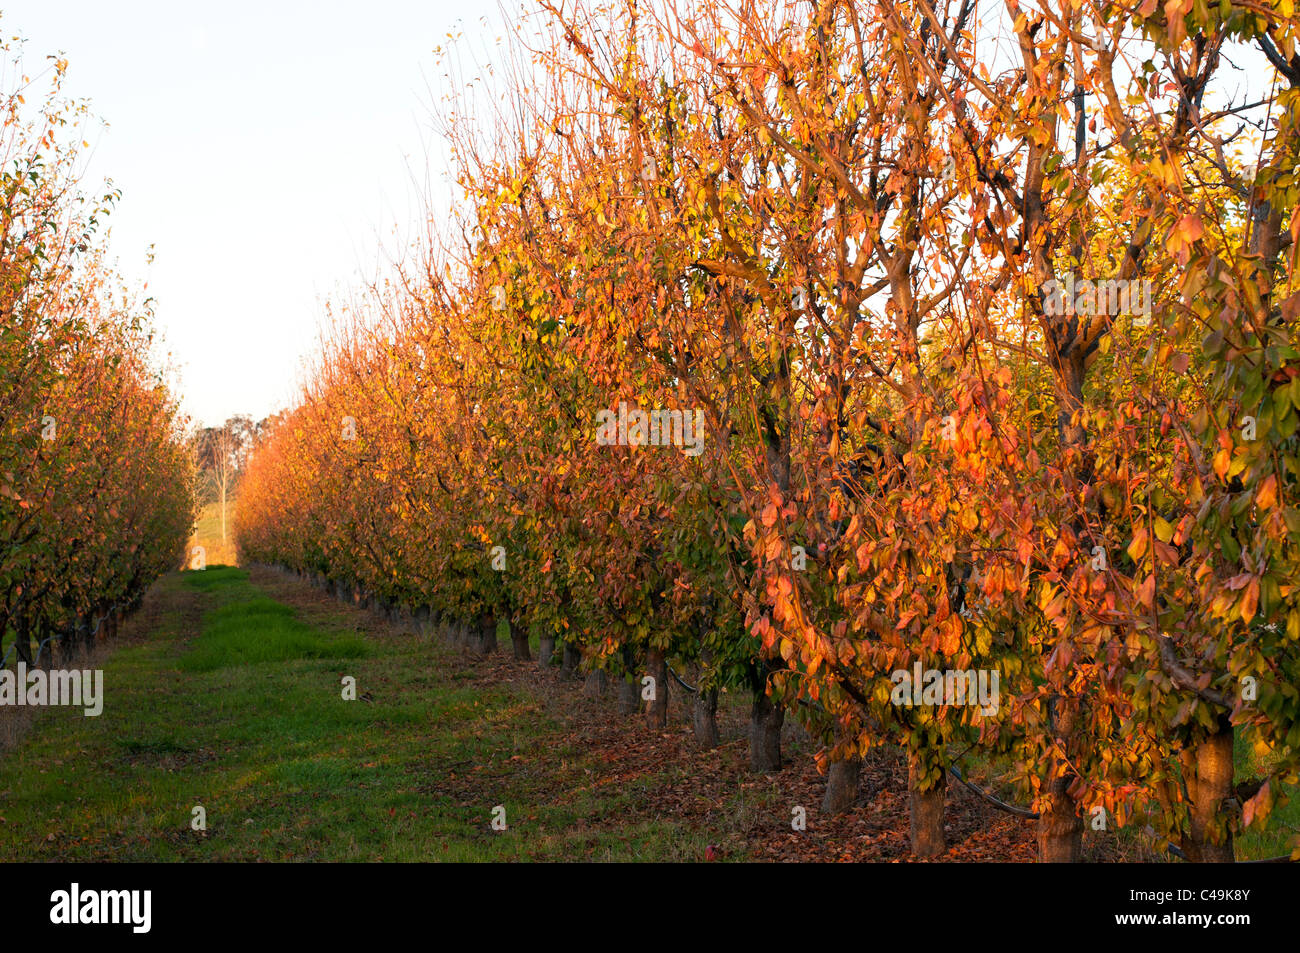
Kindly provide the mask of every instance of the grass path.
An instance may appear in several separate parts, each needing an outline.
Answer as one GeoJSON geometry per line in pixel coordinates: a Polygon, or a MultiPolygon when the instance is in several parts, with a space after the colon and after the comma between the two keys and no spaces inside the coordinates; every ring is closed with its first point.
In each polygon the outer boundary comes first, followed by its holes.
{"type": "MultiPolygon", "coordinates": [[[[897,752],[883,752],[864,766],[861,795],[855,809],[834,819],[818,814],[824,781],[815,771],[807,738],[790,725],[783,743],[790,765],[774,777],[747,771],[746,698],[724,696],[719,712],[723,743],[719,751],[700,752],[690,737],[688,710],[677,693],[668,730],[652,731],[638,718],[618,719],[610,698],[594,699],[503,654],[475,663],[428,637],[419,637],[272,571],[216,568],[166,577],[156,586],[104,665],[104,710],[98,718],[64,707],[42,711],[14,748],[0,756],[0,860],[110,861],[183,860],[701,860],[710,844],[717,859],[899,860],[908,858],[906,773],[897,752]],[[806,808],[807,831],[794,832],[790,823],[793,807],[806,808]],[[355,677],[358,701],[343,700],[343,676],[355,677]],[[205,810],[207,831],[192,830],[193,809],[205,810]],[[490,827],[496,806],[505,808],[506,831],[490,827]]],[[[1035,849],[1032,823],[997,812],[956,786],[946,808],[951,860],[1031,860],[1035,849]]],[[[1093,859],[1143,859],[1139,847],[1087,833],[1084,848],[1093,859]]],[[[1241,858],[1274,854],[1289,832],[1283,828],[1242,842],[1241,858]]]]}
{"type": "Polygon", "coordinates": [[[565,727],[531,692],[483,682],[441,647],[410,634],[376,632],[362,639],[356,612],[312,597],[311,591],[267,573],[257,586],[242,569],[215,568],[167,577],[151,595],[144,617],[148,640],[116,650],[106,666],[104,713],[90,718],[68,708],[45,711],[30,735],[0,763],[0,858],[7,860],[451,860],[604,858],[669,859],[703,855],[705,839],[649,811],[639,820],[629,806],[655,776],[607,791],[585,784],[601,752],[582,753],[565,727]],[[356,677],[359,701],[342,699],[342,676],[356,677]],[[505,806],[506,831],[491,830],[492,808],[505,806]],[[206,811],[206,833],[190,829],[195,806],[206,811]],[[296,597],[306,604],[291,607],[276,596],[296,597]]]}

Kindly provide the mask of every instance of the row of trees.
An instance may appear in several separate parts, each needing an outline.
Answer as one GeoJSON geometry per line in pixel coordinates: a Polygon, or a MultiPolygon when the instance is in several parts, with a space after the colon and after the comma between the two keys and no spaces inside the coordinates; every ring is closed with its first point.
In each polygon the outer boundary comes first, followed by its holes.
{"type": "Polygon", "coordinates": [[[544,1],[533,43],[515,61],[503,111],[475,126],[472,99],[451,97],[446,124],[464,200],[450,238],[430,242],[359,303],[337,312],[302,397],[248,464],[236,534],[244,557],[316,574],[333,586],[487,631],[506,618],[522,655],[530,631],[586,667],[667,687],[670,663],[698,672],[697,726],[710,744],[719,686],[752,689],[751,764],[759,771],[780,767],[780,726],[789,712],[822,741],[831,809],[852,801],[861,755],[882,743],[907,752],[915,853],[943,852],[943,798],[949,770],[972,748],[1002,760],[1037,816],[1042,860],[1077,861],[1085,818],[1150,827],[1195,861],[1232,859],[1234,834],[1267,818],[1300,769],[1300,593],[1297,589],[1300,357],[1294,346],[1300,57],[1289,3],[1019,3],[978,10],[971,0],[872,0],[562,8],[544,1]],[[919,669],[999,673],[997,705],[900,704],[895,686],[919,669]],[[1234,777],[1234,739],[1268,753],[1260,777],[1234,777]],[[1234,58],[1264,66],[1235,101],[1234,58]]]}
{"type": "MultiPolygon", "coordinates": [[[[84,106],[65,101],[59,93],[67,62],[58,60],[34,81],[25,77],[4,96],[0,180],[0,630],[7,653],[30,665],[51,663],[57,643],[65,658],[114,631],[121,617],[135,607],[154,578],[180,565],[192,521],[193,468],[189,444],[162,376],[148,361],[152,346],[148,307],[127,294],[103,260],[100,241],[103,222],[117,196],[114,190],[96,198],[79,192],[76,146],[68,141],[85,119],[84,106]]],[[[9,68],[21,76],[21,62],[16,56],[9,68]]]]}

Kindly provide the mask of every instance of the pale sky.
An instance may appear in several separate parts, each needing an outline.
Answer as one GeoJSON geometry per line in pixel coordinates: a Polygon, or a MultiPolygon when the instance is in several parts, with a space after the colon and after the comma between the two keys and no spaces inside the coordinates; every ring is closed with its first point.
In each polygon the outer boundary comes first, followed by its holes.
{"type": "Polygon", "coordinates": [[[159,326],[180,369],[185,411],[208,425],[239,412],[261,417],[294,401],[300,359],[315,350],[322,298],[355,286],[378,271],[381,245],[401,245],[421,216],[423,188],[411,176],[430,179],[436,200],[451,189],[444,179],[445,163],[429,131],[430,108],[439,95],[440,69],[432,51],[455,32],[483,51],[501,34],[479,20],[496,9],[445,0],[284,1],[205,4],[144,0],[0,0],[0,33],[25,36],[24,67],[30,75],[44,67],[46,55],[62,52],[69,58],[68,95],[87,98],[108,127],[92,130],[85,189],[109,176],[124,195],[112,216],[112,253],[129,282],[149,282],[159,326]],[[149,245],[155,245],[154,264],[145,266],[149,245]]]}

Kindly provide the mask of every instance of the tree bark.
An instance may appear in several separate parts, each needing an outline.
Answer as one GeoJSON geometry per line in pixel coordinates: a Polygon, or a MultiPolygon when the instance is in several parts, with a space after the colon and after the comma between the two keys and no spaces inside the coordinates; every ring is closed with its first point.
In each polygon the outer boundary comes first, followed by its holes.
{"type": "Polygon", "coordinates": [[[617,706],[617,711],[620,716],[629,716],[638,712],[640,699],[640,684],[636,672],[636,665],[635,654],[629,646],[623,645],[621,652],[623,667],[623,673],[619,680],[616,688],[617,706]]]}
{"type": "Polygon", "coordinates": [[[595,669],[588,673],[584,685],[583,691],[586,696],[594,698],[601,698],[606,694],[607,686],[607,677],[605,672],[600,669],[595,669]]]}
{"type": "Polygon", "coordinates": [[[32,664],[32,654],[30,628],[25,611],[21,610],[16,614],[15,625],[15,647],[17,658],[30,668],[32,664]]]}
{"type": "Polygon", "coordinates": [[[50,636],[50,630],[46,623],[40,621],[35,628],[36,655],[35,660],[36,666],[46,670],[50,670],[53,654],[53,642],[47,642],[50,636]]]}
{"type": "Polygon", "coordinates": [[[511,620],[510,625],[510,634],[513,650],[513,658],[518,661],[531,661],[528,630],[511,620]]]}
{"type": "Polygon", "coordinates": [[[783,706],[768,698],[765,682],[762,686],[755,688],[750,722],[749,747],[751,771],[760,772],[778,772],[782,766],[781,747],[781,734],[785,713],[783,706]]]}
{"type": "Polygon", "coordinates": [[[629,716],[637,713],[639,709],[640,695],[640,685],[633,674],[629,674],[619,679],[617,686],[617,711],[620,716],[629,716]]]}
{"type": "Polygon", "coordinates": [[[911,849],[914,856],[925,858],[940,856],[947,851],[944,822],[946,774],[941,772],[937,782],[927,790],[920,790],[920,759],[914,754],[909,757],[910,829],[911,849]]]}
{"type": "Polygon", "coordinates": [[[490,655],[497,651],[498,644],[495,618],[491,616],[482,616],[479,623],[479,650],[484,655],[490,655]]]}
{"type": "Polygon", "coordinates": [[[546,671],[550,668],[555,648],[555,636],[548,634],[543,634],[539,636],[539,647],[538,666],[541,670],[546,671]]]}
{"type": "Polygon", "coordinates": [[[842,760],[834,761],[828,767],[827,784],[822,806],[823,814],[834,815],[843,812],[852,806],[858,796],[860,774],[862,763],[861,758],[854,756],[842,760]]]}
{"type": "Polygon", "coordinates": [[[647,700],[646,715],[649,727],[661,730],[667,726],[669,691],[667,665],[662,649],[650,648],[646,654],[647,674],[654,679],[653,688],[653,697],[647,700]]]}
{"type": "MultiPolygon", "coordinates": [[[[1058,765],[1058,774],[1048,785],[1048,803],[1040,813],[1037,831],[1039,863],[1079,863],[1082,857],[1082,841],[1083,823],[1074,800],[1068,790],[1073,780],[1073,772],[1063,765],[1058,765]]],[[[1049,700],[1049,722],[1059,745],[1066,746],[1073,729],[1073,706],[1064,698],[1057,696],[1049,700]]]]}
{"type": "Polygon", "coordinates": [[[75,624],[69,624],[59,630],[58,643],[60,656],[59,666],[65,668],[71,665],[75,656],[77,647],[75,624]]]}
{"type": "Polygon", "coordinates": [[[692,705],[693,730],[696,742],[705,750],[711,750],[717,748],[720,742],[720,737],[716,717],[718,698],[718,689],[700,689],[695,696],[692,705]]]}
{"type": "Polygon", "coordinates": [[[1189,861],[1203,863],[1235,863],[1235,853],[1232,834],[1228,827],[1224,804],[1234,796],[1233,729],[1227,715],[1220,715],[1217,722],[1217,730],[1197,744],[1189,759],[1195,765],[1186,782],[1191,800],[1191,832],[1184,844],[1189,861]],[[1216,822],[1223,829],[1221,833],[1215,831],[1216,822]]]}
{"type": "Polygon", "coordinates": [[[581,653],[579,649],[571,643],[565,642],[563,646],[563,651],[561,669],[560,674],[562,678],[571,678],[575,676],[579,665],[581,661],[581,653]]]}

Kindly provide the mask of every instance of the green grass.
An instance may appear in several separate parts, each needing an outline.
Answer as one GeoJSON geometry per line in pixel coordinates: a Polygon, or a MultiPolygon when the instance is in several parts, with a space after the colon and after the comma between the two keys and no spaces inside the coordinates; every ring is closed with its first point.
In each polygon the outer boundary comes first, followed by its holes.
{"type": "Polygon", "coordinates": [[[650,811],[634,812],[653,777],[618,785],[595,785],[601,752],[581,750],[536,697],[464,675],[447,650],[414,636],[358,637],[354,616],[332,606],[296,613],[253,586],[243,570],[217,567],[165,577],[155,594],[163,608],[148,642],[118,649],[105,664],[105,709],[100,717],[83,717],[79,710],[51,709],[0,764],[0,861],[494,860],[671,859],[701,856],[708,837],[650,811]],[[345,701],[340,690],[345,674],[372,700],[345,701]],[[492,808],[505,806],[507,830],[491,830],[492,808]],[[190,828],[196,806],[206,810],[206,832],[190,828]]]}
{"type": "MultiPolygon", "coordinates": [[[[299,620],[293,610],[264,596],[252,595],[245,598],[237,598],[205,616],[202,635],[180,662],[181,670],[202,672],[233,665],[249,665],[298,659],[354,659],[367,655],[367,647],[359,638],[348,636],[324,636],[315,628],[299,620]]],[[[247,573],[226,567],[215,567],[209,571],[187,574],[186,585],[211,593],[223,590],[246,590],[247,573]]]]}

